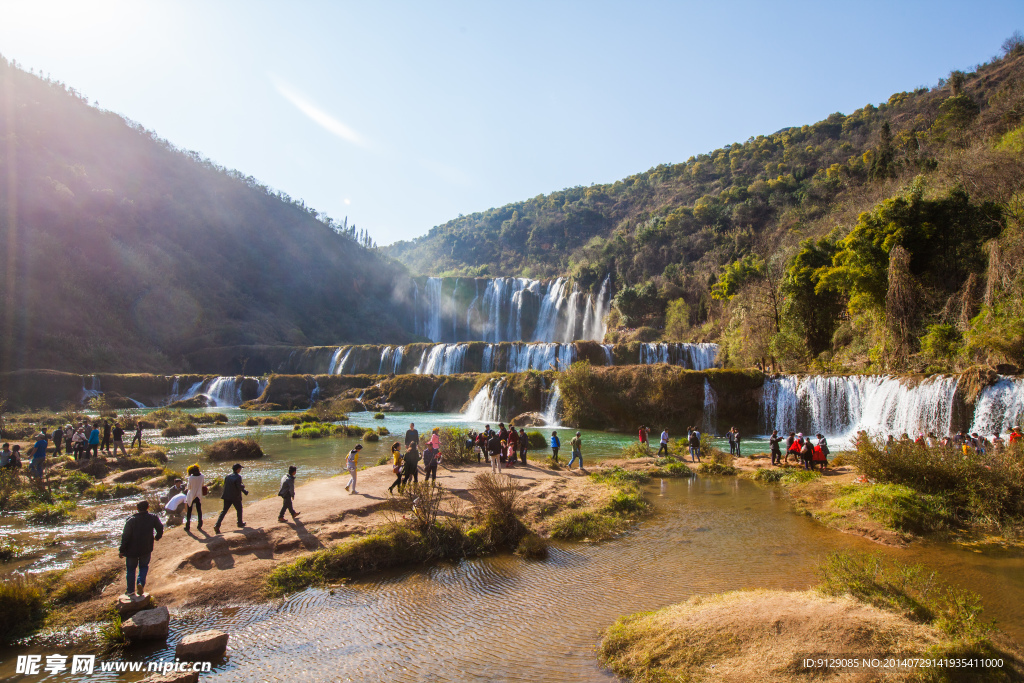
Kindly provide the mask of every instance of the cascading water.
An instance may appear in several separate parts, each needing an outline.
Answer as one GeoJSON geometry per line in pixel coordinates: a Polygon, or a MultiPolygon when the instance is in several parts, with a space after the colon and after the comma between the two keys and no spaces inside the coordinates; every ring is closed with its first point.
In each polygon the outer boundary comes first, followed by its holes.
{"type": "Polygon", "coordinates": [[[456,374],[462,372],[466,355],[468,348],[468,344],[437,344],[425,353],[419,365],[415,370],[415,374],[424,374],[443,375],[456,374]]]}
{"type": "Polygon", "coordinates": [[[471,279],[467,278],[449,279],[430,277],[421,288],[417,284],[414,291],[414,332],[437,342],[483,341],[492,342],[515,341],[564,342],[602,339],[605,332],[604,318],[611,301],[610,278],[605,279],[596,297],[581,292],[576,285],[563,278],[547,282],[522,278],[471,279]]]}
{"type": "Polygon", "coordinates": [[[102,391],[99,377],[96,375],[90,375],[90,388],[86,388],[85,376],[82,379],[82,392],[81,403],[85,403],[92,399],[101,395],[102,391]]]}
{"type": "Polygon", "coordinates": [[[567,369],[575,359],[576,351],[574,344],[542,343],[535,344],[515,344],[510,347],[508,352],[507,367],[502,371],[509,372],[524,372],[531,369],[544,370],[553,369],[563,371],[567,369]]]}
{"type": "Polygon", "coordinates": [[[704,382],[704,394],[702,420],[702,431],[706,434],[715,434],[717,429],[717,407],[718,399],[717,394],[709,382],[705,377],[704,382]]]}
{"type": "Polygon", "coordinates": [[[237,407],[242,402],[241,389],[241,383],[237,377],[216,377],[202,394],[206,396],[208,405],[215,407],[237,407]]]}
{"type": "Polygon", "coordinates": [[[200,392],[205,382],[204,380],[200,380],[194,383],[184,392],[179,391],[180,380],[176,375],[172,385],[171,395],[167,398],[167,404],[172,403],[193,398],[200,392]]]}
{"type": "Polygon", "coordinates": [[[892,434],[897,437],[904,433],[914,436],[923,432],[934,432],[939,435],[948,434],[952,428],[954,394],[959,378],[947,376],[929,378],[915,384],[899,378],[884,376],[783,376],[765,379],[762,400],[762,422],[766,434],[777,428],[780,432],[799,431],[812,434],[820,432],[828,436],[851,436],[862,429],[872,433],[892,434]]]}
{"type": "Polygon", "coordinates": [[[679,365],[695,370],[706,370],[714,367],[717,357],[719,345],[711,343],[643,343],[640,347],[639,363],[644,364],[654,364],[661,363],[679,365]]]}
{"type": "Polygon", "coordinates": [[[552,426],[557,425],[559,417],[558,412],[559,403],[561,399],[561,390],[557,380],[552,387],[545,407],[542,415],[546,426],[552,426]]]}
{"type": "Polygon", "coordinates": [[[328,374],[333,375],[339,375],[344,374],[346,364],[352,352],[353,347],[339,347],[333,355],[328,370],[328,374]]]}
{"type": "Polygon", "coordinates": [[[472,399],[464,414],[468,420],[482,422],[496,422],[502,420],[503,402],[508,384],[507,378],[501,377],[488,381],[472,399]]]}
{"type": "Polygon", "coordinates": [[[405,350],[404,346],[393,347],[387,346],[382,350],[380,364],[378,370],[378,374],[399,374],[405,350]]]}
{"type": "Polygon", "coordinates": [[[1001,377],[998,381],[982,390],[976,403],[973,423],[970,431],[986,437],[997,433],[1001,434],[1009,432],[1011,428],[1024,422],[1024,379],[1001,377]]]}

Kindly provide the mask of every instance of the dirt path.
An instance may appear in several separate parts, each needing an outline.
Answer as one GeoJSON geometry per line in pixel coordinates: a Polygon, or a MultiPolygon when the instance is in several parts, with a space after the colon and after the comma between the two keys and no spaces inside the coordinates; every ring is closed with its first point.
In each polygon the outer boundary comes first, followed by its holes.
{"type": "MultiPolygon", "coordinates": [[[[223,503],[215,493],[204,499],[204,526],[199,531],[194,517],[190,533],[180,526],[168,529],[153,551],[146,587],[159,604],[173,607],[248,602],[260,599],[263,577],[276,565],[350,535],[365,532],[387,520],[382,512],[388,501],[387,487],[396,479],[389,465],[368,468],[358,473],[358,495],[346,492],[347,474],[298,486],[293,507],[301,513],[295,521],[277,522],[282,500],[278,496],[257,501],[247,500],[244,509],[245,528],[236,528],[233,508],[225,518],[219,536],[212,530],[223,503]]],[[[575,471],[554,471],[533,462],[528,465],[503,470],[523,487],[527,518],[537,518],[571,505],[576,506],[609,494],[607,489],[575,471]]],[[[117,579],[97,598],[77,605],[70,616],[89,620],[108,608],[116,597],[124,591],[124,563],[114,547],[67,574],[67,582],[84,581],[98,573],[116,573],[117,579]]],[[[474,476],[491,471],[489,465],[475,463],[455,469],[439,469],[437,483],[472,504],[474,476]]]]}

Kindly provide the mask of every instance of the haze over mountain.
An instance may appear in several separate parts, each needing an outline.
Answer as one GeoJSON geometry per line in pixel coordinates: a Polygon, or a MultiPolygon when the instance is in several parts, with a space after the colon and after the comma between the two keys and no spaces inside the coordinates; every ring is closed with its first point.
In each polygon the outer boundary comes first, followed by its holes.
{"type": "Polygon", "coordinates": [[[362,236],[335,225],[302,204],[276,194],[251,177],[217,167],[197,154],[178,150],[140,126],[89,105],[63,84],[46,81],[0,58],[0,243],[4,248],[3,295],[0,300],[0,369],[43,367],[71,370],[168,371],[188,369],[183,354],[202,348],[244,344],[312,344],[407,339],[391,302],[392,284],[403,276],[403,269],[362,244],[362,236]]]}

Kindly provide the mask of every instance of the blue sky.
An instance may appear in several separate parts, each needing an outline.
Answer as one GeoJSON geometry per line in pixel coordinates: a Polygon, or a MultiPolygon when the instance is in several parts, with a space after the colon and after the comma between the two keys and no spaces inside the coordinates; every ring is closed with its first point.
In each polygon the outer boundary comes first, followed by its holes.
{"type": "Polygon", "coordinates": [[[450,218],[574,185],[606,182],[750,137],[886,100],[891,93],[933,83],[953,69],[966,69],[997,54],[1003,39],[1024,26],[1023,2],[539,2],[312,2],[101,0],[0,0],[0,53],[82,91],[101,106],[139,122],[180,147],[197,150],[222,165],[238,169],[339,219],[346,216],[382,244],[415,237],[450,218]]]}

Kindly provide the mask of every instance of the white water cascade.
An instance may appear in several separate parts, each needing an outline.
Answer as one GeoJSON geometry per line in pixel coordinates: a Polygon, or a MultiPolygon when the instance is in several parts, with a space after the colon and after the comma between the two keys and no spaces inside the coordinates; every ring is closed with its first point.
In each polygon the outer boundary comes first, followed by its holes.
{"type": "Polygon", "coordinates": [[[563,342],[602,339],[606,331],[604,321],[611,299],[610,278],[605,278],[596,297],[581,292],[577,286],[563,277],[550,282],[523,278],[463,278],[451,279],[432,277],[414,288],[414,332],[437,342],[482,341],[495,342],[514,341],[563,342]]]}
{"type": "Polygon", "coordinates": [[[936,376],[916,383],[900,378],[885,376],[784,376],[765,379],[762,402],[762,424],[766,434],[777,428],[780,432],[799,431],[812,434],[820,432],[828,436],[850,437],[862,429],[874,434],[891,434],[898,438],[903,432],[915,437],[919,433],[934,432],[941,436],[952,431],[954,396],[958,382],[958,377],[936,376]]]}
{"type": "Polygon", "coordinates": [[[506,378],[502,377],[488,381],[472,399],[464,414],[468,420],[482,422],[496,422],[502,420],[503,402],[508,383],[506,378]]]}
{"type": "Polygon", "coordinates": [[[382,350],[380,362],[377,374],[399,374],[406,347],[402,346],[395,347],[387,346],[382,350]]]}
{"type": "Polygon", "coordinates": [[[346,364],[352,352],[352,347],[339,347],[333,355],[328,370],[328,374],[333,375],[339,375],[344,374],[346,364]]]}
{"type": "Polygon", "coordinates": [[[86,388],[85,376],[82,379],[82,392],[81,403],[85,404],[90,400],[101,395],[102,391],[99,377],[96,375],[90,375],[90,388],[86,388]]]}
{"type": "Polygon", "coordinates": [[[203,393],[207,399],[208,405],[216,407],[236,407],[242,403],[241,388],[241,382],[235,377],[218,377],[211,381],[209,385],[203,393]]]}
{"type": "Polygon", "coordinates": [[[546,405],[542,414],[546,426],[554,426],[558,424],[559,417],[558,410],[559,404],[561,400],[561,390],[557,380],[552,387],[546,405]]]}
{"type": "Polygon", "coordinates": [[[717,405],[718,399],[717,394],[706,377],[703,384],[704,394],[702,420],[702,431],[706,434],[714,434],[717,427],[717,405]]]}
{"type": "Polygon", "coordinates": [[[468,344],[437,344],[424,354],[419,365],[415,370],[415,374],[423,374],[444,375],[462,373],[466,354],[468,350],[468,344]]]}
{"type": "Polygon", "coordinates": [[[576,347],[570,343],[563,344],[553,343],[536,343],[534,344],[514,344],[508,351],[507,367],[502,371],[507,372],[524,372],[531,369],[542,370],[552,369],[562,371],[566,370],[576,360],[576,347]]]}
{"type": "Polygon", "coordinates": [[[976,403],[973,423],[970,431],[987,437],[997,433],[1002,434],[1009,432],[1011,428],[1024,422],[1024,379],[1001,377],[998,381],[983,390],[976,403]]]}
{"type": "Polygon", "coordinates": [[[718,355],[719,345],[711,343],[642,343],[640,349],[640,364],[655,364],[660,363],[681,365],[690,369],[703,371],[714,367],[718,355]]]}

